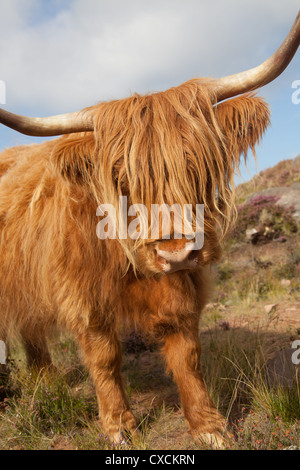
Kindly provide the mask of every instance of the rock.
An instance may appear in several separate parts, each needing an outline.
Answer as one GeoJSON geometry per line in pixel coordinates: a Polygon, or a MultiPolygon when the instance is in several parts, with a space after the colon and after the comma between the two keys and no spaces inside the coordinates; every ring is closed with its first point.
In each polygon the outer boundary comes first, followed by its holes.
{"type": "Polygon", "coordinates": [[[213,309],[226,310],[226,306],[219,302],[215,302],[217,303],[209,303],[206,305],[206,309],[211,310],[213,309]]]}
{"type": "Polygon", "coordinates": [[[252,229],[247,229],[246,232],[246,238],[248,241],[252,241],[253,237],[258,233],[258,230],[255,228],[250,228],[252,229]]]}
{"type": "Polygon", "coordinates": [[[287,187],[281,187],[269,188],[265,190],[254,193],[248,198],[244,201],[247,203],[257,196],[275,196],[279,198],[276,204],[286,208],[290,207],[294,208],[293,216],[299,223],[300,219],[300,183],[297,182],[287,187]]]}
{"type": "Polygon", "coordinates": [[[265,305],[264,308],[265,312],[268,314],[274,313],[276,311],[277,305],[278,304],[268,304],[270,305],[265,305]]]}
{"type": "Polygon", "coordinates": [[[300,375],[300,364],[293,364],[293,356],[296,350],[292,348],[286,348],[281,350],[276,353],[273,359],[269,360],[266,366],[266,376],[269,386],[274,386],[291,387],[292,385],[297,383],[297,374],[300,375]]]}
{"type": "Polygon", "coordinates": [[[2,365],[6,364],[6,355],[7,357],[6,344],[2,341],[0,341],[0,364],[2,365]]]}
{"type": "Polygon", "coordinates": [[[290,286],[291,282],[290,280],[286,279],[282,279],[280,282],[281,285],[286,287],[289,286],[290,286]]]}
{"type": "Polygon", "coordinates": [[[209,303],[207,304],[206,305],[206,309],[210,310],[214,308],[214,304],[213,303],[209,303]]]}

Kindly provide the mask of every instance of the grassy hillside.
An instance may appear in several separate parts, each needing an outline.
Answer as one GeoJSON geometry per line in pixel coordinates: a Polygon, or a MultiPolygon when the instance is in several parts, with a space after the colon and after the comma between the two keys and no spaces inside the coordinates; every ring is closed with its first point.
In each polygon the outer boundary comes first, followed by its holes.
{"type": "Polygon", "coordinates": [[[297,182],[300,182],[300,155],[294,159],[286,160],[282,161],[275,166],[262,171],[254,177],[248,182],[239,185],[236,192],[237,204],[241,204],[248,197],[252,194],[265,189],[284,186],[287,187],[297,182]]]}
{"type": "MultiPolygon", "coordinates": [[[[297,223],[292,229],[286,226],[283,212],[276,219],[276,236],[264,237],[254,245],[244,237],[247,224],[253,225],[252,212],[240,211],[237,226],[240,230],[227,240],[222,261],[215,269],[215,290],[210,303],[204,311],[200,325],[200,333],[203,349],[202,361],[205,380],[215,403],[227,419],[231,437],[225,447],[229,449],[269,449],[300,448],[300,383],[296,380],[271,380],[269,362],[280,350],[291,347],[293,341],[300,338],[300,240],[297,223]]],[[[38,375],[26,369],[23,349],[19,346],[14,348],[7,375],[0,378],[0,449],[115,449],[123,446],[111,446],[96,421],[97,407],[93,385],[81,363],[77,348],[72,338],[63,336],[50,345],[56,369],[51,375],[47,370],[38,375]]],[[[140,337],[133,333],[123,344],[124,355],[123,374],[132,408],[140,422],[141,438],[134,444],[133,449],[202,449],[201,444],[194,442],[189,434],[180,406],[177,390],[171,379],[164,374],[164,366],[157,347],[146,345],[140,337]]],[[[283,162],[275,167],[264,171],[250,182],[239,187],[237,191],[238,203],[243,202],[249,195],[262,189],[290,184],[300,180],[300,158],[283,162]]],[[[274,229],[273,204],[269,201],[267,216],[261,217],[261,212],[266,206],[256,207],[256,220],[274,229]]]]}

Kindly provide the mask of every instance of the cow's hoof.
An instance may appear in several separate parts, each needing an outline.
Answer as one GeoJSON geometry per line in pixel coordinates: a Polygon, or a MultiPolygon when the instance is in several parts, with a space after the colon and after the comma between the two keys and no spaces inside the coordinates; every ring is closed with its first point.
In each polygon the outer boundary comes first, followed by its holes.
{"type": "Polygon", "coordinates": [[[209,448],[218,449],[220,450],[225,449],[227,440],[225,435],[220,434],[222,433],[217,432],[215,433],[202,433],[197,435],[197,439],[201,445],[202,445],[209,448]]]}
{"type": "Polygon", "coordinates": [[[125,430],[121,430],[117,432],[110,436],[110,440],[113,445],[122,446],[130,446],[137,443],[140,439],[141,438],[141,434],[139,430],[135,429],[130,431],[125,430]]]}
{"type": "Polygon", "coordinates": [[[119,431],[109,436],[110,441],[113,445],[118,446],[125,446],[129,445],[129,441],[128,439],[122,430],[119,431]]]}

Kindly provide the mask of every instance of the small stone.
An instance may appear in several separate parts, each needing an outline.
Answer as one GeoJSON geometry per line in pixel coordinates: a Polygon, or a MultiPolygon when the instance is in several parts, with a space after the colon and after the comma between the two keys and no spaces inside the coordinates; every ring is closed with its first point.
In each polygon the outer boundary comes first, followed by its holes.
{"type": "Polygon", "coordinates": [[[246,232],[246,239],[251,241],[253,238],[258,232],[259,231],[255,228],[250,228],[252,229],[247,229],[246,232]]]}
{"type": "Polygon", "coordinates": [[[209,303],[206,305],[206,309],[210,310],[214,308],[214,304],[213,303],[209,303]]]}
{"type": "Polygon", "coordinates": [[[278,304],[268,304],[270,305],[265,305],[264,308],[265,312],[268,314],[274,313],[276,311],[277,305],[278,304]]]}
{"type": "Polygon", "coordinates": [[[282,279],[280,282],[281,285],[286,287],[289,286],[290,286],[291,282],[290,280],[286,279],[282,279]]]}

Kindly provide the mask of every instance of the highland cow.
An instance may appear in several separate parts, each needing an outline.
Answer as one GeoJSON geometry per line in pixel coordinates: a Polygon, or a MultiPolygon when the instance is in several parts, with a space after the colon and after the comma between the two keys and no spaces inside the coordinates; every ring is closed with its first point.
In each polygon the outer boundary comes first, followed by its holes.
{"type": "Polygon", "coordinates": [[[269,124],[269,110],[264,100],[253,95],[252,91],[275,79],[289,63],[298,47],[300,39],[300,14],[279,50],[259,67],[235,75],[218,79],[195,79],[167,91],[99,104],[77,113],[40,119],[23,117],[0,110],[0,122],[26,134],[43,136],[66,134],[55,140],[36,145],[11,148],[0,154],[0,339],[5,340],[12,335],[21,335],[29,365],[46,368],[52,364],[45,340],[54,331],[63,327],[72,333],[78,342],[95,385],[103,428],[112,441],[119,442],[125,432],[134,433],[138,424],[129,407],[120,373],[121,351],[118,332],[126,323],[145,332],[162,345],[167,370],[171,371],[178,386],[185,416],[194,437],[204,440],[221,442],[225,424],[224,419],[215,408],[203,382],[200,364],[199,318],[210,293],[210,266],[220,258],[220,243],[230,227],[234,216],[234,173],[242,156],[253,150],[269,124]],[[163,232],[158,239],[100,239],[96,237],[97,207],[101,204],[111,204],[117,208],[119,196],[126,196],[130,204],[142,204],[149,209],[151,204],[205,205],[204,246],[198,250],[190,249],[188,237],[165,239],[163,232]]]}

